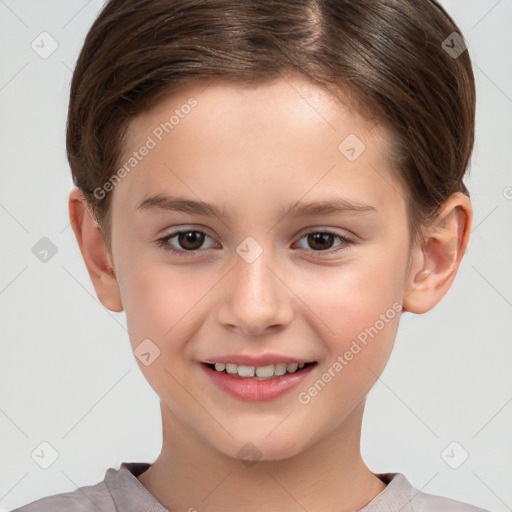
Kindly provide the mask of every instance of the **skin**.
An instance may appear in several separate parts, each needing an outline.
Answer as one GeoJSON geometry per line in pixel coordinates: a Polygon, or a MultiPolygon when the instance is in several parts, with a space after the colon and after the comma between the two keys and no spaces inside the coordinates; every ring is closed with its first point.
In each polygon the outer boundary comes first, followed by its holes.
{"type": "Polygon", "coordinates": [[[353,511],[365,505],[386,487],[361,459],[359,444],[365,398],[387,363],[396,335],[401,313],[397,313],[327,385],[305,405],[298,400],[349,348],[358,335],[396,305],[417,315],[428,311],[438,303],[452,285],[468,240],[473,213],[468,198],[457,192],[441,205],[438,220],[426,230],[424,244],[411,244],[407,223],[405,195],[387,158],[388,133],[329,96],[325,90],[300,75],[290,75],[251,89],[226,82],[192,86],[165,99],[132,121],[127,141],[128,154],[142,145],[149,134],[192,96],[199,102],[112,191],[112,243],[109,251],[102,230],[94,221],[79,189],[71,191],[68,207],[74,231],[99,300],[111,311],[125,311],[132,349],[149,337],[161,353],[148,367],[137,359],[140,369],[161,400],[163,447],[158,459],[138,479],[167,509],[238,512],[242,500],[244,511],[353,511]],[[318,362],[303,384],[275,400],[253,403],[231,397],[211,384],[200,369],[200,361],[224,354],[271,352],[318,362]],[[166,211],[142,211],[135,208],[148,194],[175,194],[226,208],[229,218],[166,211]],[[299,201],[303,203],[340,197],[373,207],[378,211],[359,215],[352,212],[296,217],[282,214],[282,209],[299,201]],[[177,248],[199,248],[194,256],[176,256],[158,246],[156,241],[178,228],[201,231],[208,236],[194,246],[176,237],[167,243],[177,248]],[[354,162],[349,161],[338,147],[348,134],[356,134],[367,148],[354,162]],[[235,249],[248,235],[255,239],[264,252],[250,264],[240,257],[235,249]],[[336,237],[316,246],[307,233],[329,232],[352,238],[348,245],[336,237]],[[255,464],[245,463],[238,451],[250,442],[260,451],[255,464]]]}

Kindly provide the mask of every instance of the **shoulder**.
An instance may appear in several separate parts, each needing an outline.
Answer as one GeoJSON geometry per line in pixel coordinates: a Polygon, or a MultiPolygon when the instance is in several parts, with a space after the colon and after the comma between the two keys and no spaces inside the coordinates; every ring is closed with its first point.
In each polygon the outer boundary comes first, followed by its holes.
{"type": "Polygon", "coordinates": [[[412,486],[404,475],[400,473],[382,473],[377,475],[383,482],[387,484],[386,488],[359,512],[377,512],[390,511],[413,512],[491,512],[460,501],[449,498],[425,493],[412,486]]]}
{"type": "Polygon", "coordinates": [[[19,508],[13,510],[10,512],[96,512],[101,509],[101,512],[116,512],[116,508],[111,495],[103,481],[96,484],[79,488],[72,492],[68,492],[45,497],[34,501],[19,508]]]}
{"type": "Polygon", "coordinates": [[[450,498],[419,492],[411,503],[415,512],[437,512],[441,511],[446,512],[489,512],[489,511],[464,502],[458,501],[450,498]]]}
{"type": "Polygon", "coordinates": [[[10,512],[116,512],[120,510],[128,512],[138,512],[150,509],[156,512],[167,512],[138,480],[137,476],[149,468],[150,464],[145,462],[123,462],[118,469],[110,467],[106,472],[104,480],[93,485],[83,486],[71,492],[62,493],[42,498],[16,509],[10,512]]]}

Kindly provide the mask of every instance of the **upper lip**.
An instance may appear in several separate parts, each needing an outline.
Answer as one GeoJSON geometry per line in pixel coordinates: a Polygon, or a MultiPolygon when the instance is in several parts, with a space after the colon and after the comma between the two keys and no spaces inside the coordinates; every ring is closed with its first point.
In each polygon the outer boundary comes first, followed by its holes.
{"type": "Polygon", "coordinates": [[[286,363],[302,363],[315,362],[311,359],[302,359],[294,357],[277,354],[267,353],[269,354],[253,355],[236,354],[226,355],[222,355],[204,360],[202,361],[207,364],[222,363],[226,364],[230,363],[238,365],[259,367],[273,364],[286,363]]]}

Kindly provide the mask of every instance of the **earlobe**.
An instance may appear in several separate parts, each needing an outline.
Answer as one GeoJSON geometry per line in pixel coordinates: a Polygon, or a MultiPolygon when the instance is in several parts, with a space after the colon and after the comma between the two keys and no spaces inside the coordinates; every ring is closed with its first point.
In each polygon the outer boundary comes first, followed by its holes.
{"type": "Polygon", "coordinates": [[[403,303],[404,311],[420,314],[428,311],[438,304],[450,288],[456,275],[469,240],[472,218],[472,208],[468,196],[458,192],[451,195],[447,201],[440,207],[438,216],[432,225],[425,229],[425,239],[421,247],[417,246],[413,247],[411,254],[411,262],[403,303]]]}
{"type": "Polygon", "coordinates": [[[71,224],[73,230],[90,277],[99,300],[110,311],[119,312],[123,310],[118,283],[109,252],[106,245],[102,230],[92,215],[90,208],[80,189],[74,187],[69,196],[69,213],[71,224]]]}

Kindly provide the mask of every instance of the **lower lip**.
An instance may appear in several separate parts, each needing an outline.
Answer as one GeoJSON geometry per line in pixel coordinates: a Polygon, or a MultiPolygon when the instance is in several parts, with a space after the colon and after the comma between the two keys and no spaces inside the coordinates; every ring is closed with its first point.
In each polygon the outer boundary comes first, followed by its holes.
{"type": "Polygon", "coordinates": [[[261,380],[241,377],[223,372],[219,372],[209,367],[204,363],[200,363],[200,365],[212,382],[222,390],[234,397],[247,401],[268,401],[280,397],[304,381],[304,380],[316,365],[312,364],[294,373],[272,378],[273,379],[261,380]]]}

